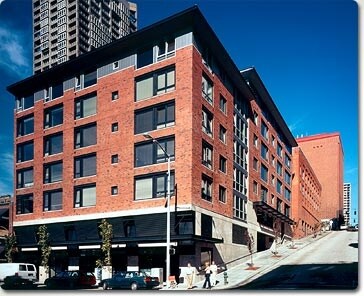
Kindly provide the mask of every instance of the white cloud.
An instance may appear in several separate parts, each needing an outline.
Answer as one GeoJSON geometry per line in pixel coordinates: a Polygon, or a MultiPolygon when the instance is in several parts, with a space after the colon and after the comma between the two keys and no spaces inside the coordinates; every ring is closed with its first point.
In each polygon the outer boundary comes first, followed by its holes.
{"type": "Polygon", "coordinates": [[[2,152],[4,153],[0,153],[1,164],[0,169],[0,195],[7,194],[12,194],[13,188],[13,164],[14,166],[13,159],[13,154],[8,152],[2,152]]]}
{"type": "Polygon", "coordinates": [[[6,0],[0,0],[0,6],[4,1],[6,0]]]}
{"type": "Polygon", "coordinates": [[[31,62],[27,56],[24,48],[26,48],[27,38],[23,37],[21,32],[12,31],[0,24],[0,67],[6,70],[19,77],[22,77],[31,73],[31,62]]]}

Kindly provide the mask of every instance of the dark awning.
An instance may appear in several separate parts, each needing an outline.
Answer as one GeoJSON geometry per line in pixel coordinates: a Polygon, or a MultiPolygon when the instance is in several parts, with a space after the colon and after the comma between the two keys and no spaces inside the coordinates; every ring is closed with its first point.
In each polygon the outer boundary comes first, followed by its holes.
{"type": "Polygon", "coordinates": [[[255,201],[257,202],[253,202],[253,208],[259,211],[261,211],[270,214],[274,217],[279,219],[282,221],[291,224],[292,226],[295,222],[287,216],[275,209],[270,206],[266,203],[262,201],[255,201]]]}

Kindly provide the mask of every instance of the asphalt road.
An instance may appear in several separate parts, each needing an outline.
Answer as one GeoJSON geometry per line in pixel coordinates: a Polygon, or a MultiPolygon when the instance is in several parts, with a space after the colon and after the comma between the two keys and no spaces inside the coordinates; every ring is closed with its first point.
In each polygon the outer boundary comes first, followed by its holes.
{"type": "Polygon", "coordinates": [[[333,290],[350,290],[358,288],[358,259],[359,255],[358,246],[358,232],[337,231],[322,239],[317,241],[298,251],[286,260],[282,260],[281,264],[276,268],[270,272],[238,288],[246,290],[289,290],[293,289],[314,290],[328,289],[333,290]]]}

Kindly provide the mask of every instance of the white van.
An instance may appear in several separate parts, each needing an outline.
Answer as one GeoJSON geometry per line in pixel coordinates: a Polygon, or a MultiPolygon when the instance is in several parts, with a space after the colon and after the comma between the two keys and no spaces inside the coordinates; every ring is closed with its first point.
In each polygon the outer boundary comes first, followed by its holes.
{"type": "Polygon", "coordinates": [[[16,275],[33,282],[37,281],[37,271],[35,265],[27,263],[0,263],[0,282],[4,281],[5,277],[8,276],[12,276],[16,275]]]}

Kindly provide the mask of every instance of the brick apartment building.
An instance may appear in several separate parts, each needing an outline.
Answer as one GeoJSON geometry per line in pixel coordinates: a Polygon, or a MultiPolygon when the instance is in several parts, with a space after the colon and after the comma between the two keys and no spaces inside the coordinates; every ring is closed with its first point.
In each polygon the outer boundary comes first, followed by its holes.
{"type": "Polygon", "coordinates": [[[339,133],[327,133],[304,137],[297,138],[296,141],[311,165],[322,187],[321,196],[321,206],[319,216],[320,219],[336,219],[340,226],[343,223],[343,156],[344,158],[342,144],[339,133]]]}
{"type": "Polygon", "coordinates": [[[178,275],[179,267],[191,262],[198,267],[206,260],[215,260],[216,264],[231,266],[245,261],[248,254],[246,232],[252,233],[256,241],[255,248],[259,250],[268,248],[272,242],[274,222],[282,236],[291,237],[291,153],[296,143],[254,69],[249,69],[241,74],[196,6],[195,6],[93,51],[9,86],[8,90],[16,97],[15,124],[15,186],[14,230],[17,236],[19,250],[18,259],[40,264],[36,235],[38,227],[45,223],[50,234],[52,251],[50,266],[55,271],[72,267],[93,270],[101,253],[98,226],[103,217],[113,225],[112,262],[114,271],[123,270],[132,266],[142,269],[165,266],[166,224],[167,157],[155,142],[145,137],[146,132],[160,143],[170,155],[172,192],[171,206],[171,240],[176,252],[171,257],[171,274],[178,275]]]}
{"type": "Polygon", "coordinates": [[[321,197],[322,187],[311,166],[300,147],[294,147],[292,157],[294,171],[293,172],[294,176],[292,180],[292,194],[294,198],[292,201],[292,216],[295,221],[293,229],[293,236],[296,238],[302,238],[315,232],[316,226],[320,223],[321,197]]]}

